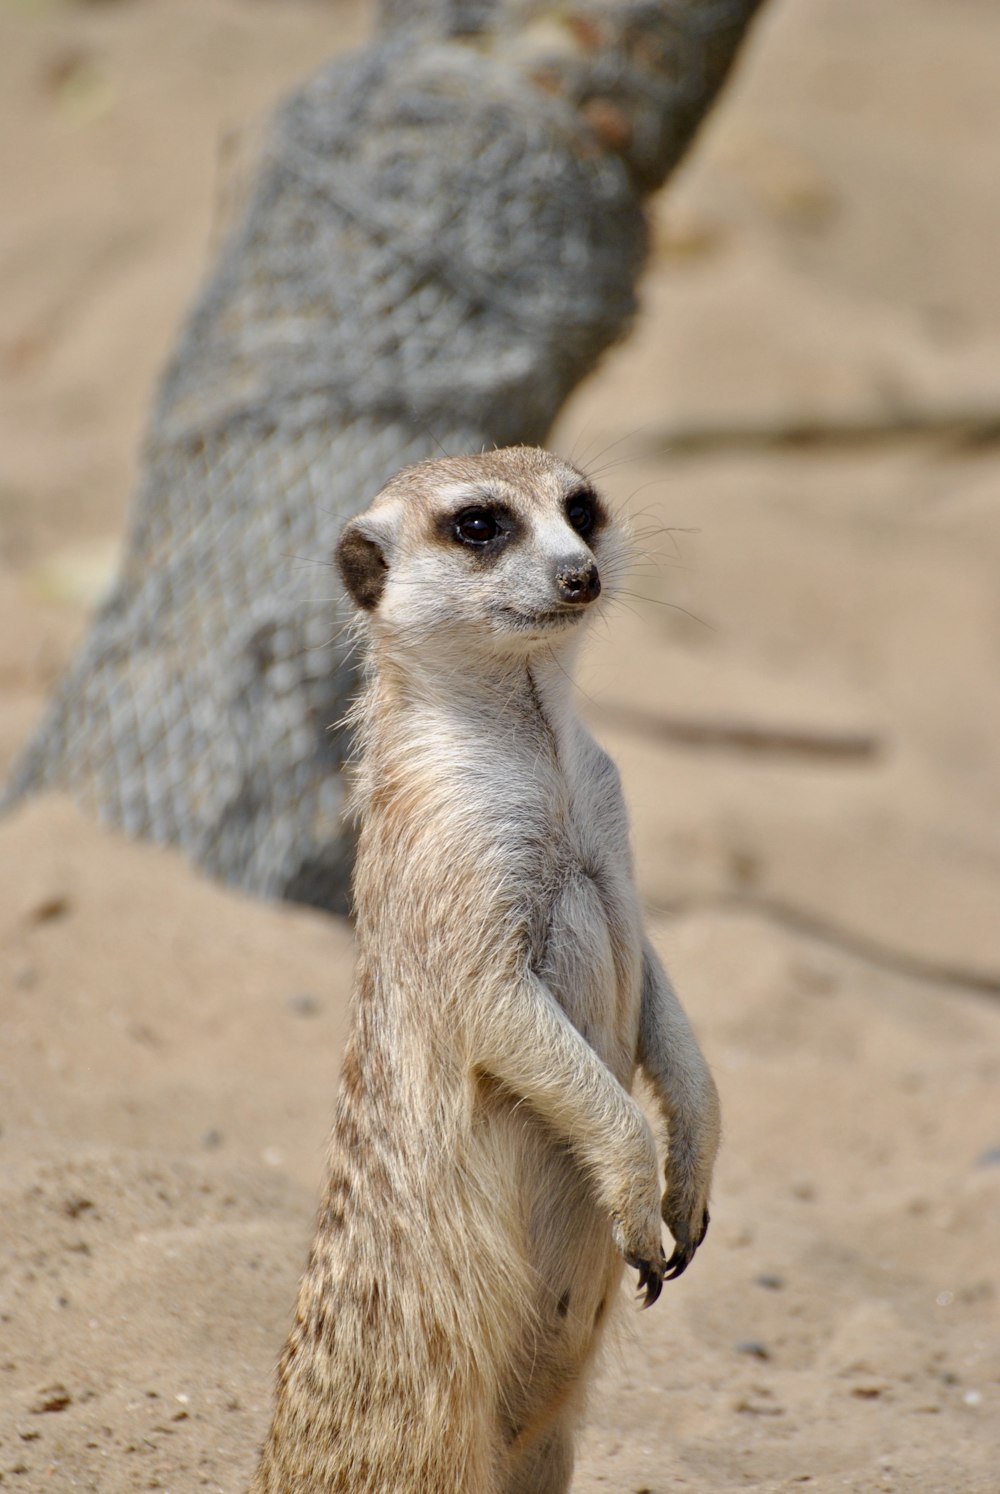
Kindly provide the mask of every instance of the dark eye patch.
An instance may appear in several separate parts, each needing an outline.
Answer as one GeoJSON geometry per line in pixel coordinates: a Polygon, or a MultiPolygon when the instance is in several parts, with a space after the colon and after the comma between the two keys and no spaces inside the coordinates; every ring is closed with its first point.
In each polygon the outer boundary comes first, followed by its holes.
{"type": "Polygon", "coordinates": [[[521,527],[511,510],[501,503],[493,502],[486,495],[483,500],[465,504],[449,513],[438,516],[435,527],[438,539],[449,546],[458,546],[468,551],[481,561],[486,562],[496,559],[509,543],[520,537],[521,527]]]}
{"type": "Polygon", "coordinates": [[[565,500],[564,509],[568,523],[581,538],[588,540],[598,532],[607,522],[605,512],[595,492],[590,487],[583,487],[569,494],[565,500]]]}

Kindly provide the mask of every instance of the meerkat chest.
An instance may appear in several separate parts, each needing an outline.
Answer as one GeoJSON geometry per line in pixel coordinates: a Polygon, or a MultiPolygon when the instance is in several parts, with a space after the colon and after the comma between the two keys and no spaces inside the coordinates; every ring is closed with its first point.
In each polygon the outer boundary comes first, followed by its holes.
{"type": "Polygon", "coordinates": [[[578,767],[562,774],[561,813],[554,816],[548,830],[551,861],[548,905],[544,910],[544,937],[540,972],[571,1020],[616,1072],[634,1048],[641,980],[641,918],[631,870],[627,823],[616,770],[599,752],[578,767]]]}

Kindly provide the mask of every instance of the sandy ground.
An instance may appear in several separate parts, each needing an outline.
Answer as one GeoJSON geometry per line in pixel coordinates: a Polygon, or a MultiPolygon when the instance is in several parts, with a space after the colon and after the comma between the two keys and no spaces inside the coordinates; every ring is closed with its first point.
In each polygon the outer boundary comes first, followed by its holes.
{"type": "MultiPolygon", "coordinates": [[[[906,1494],[996,1494],[1000,1489],[1000,486],[1000,306],[995,267],[1000,228],[1000,11],[988,0],[774,0],[740,77],[658,217],[643,324],[566,411],[557,444],[593,466],[635,518],[644,555],[624,602],[595,635],[581,702],[624,770],[649,916],[719,1076],[727,1125],[709,1240],[692,1270],[645,1315],[629,1307],[593,1404],[574,1487],[588,1491],[883,1490],[906,1494]]],[[[119,842],[58,801],[39,801],[0,825],[0,1485],[21,1491],[241,1490],[267,1422],[271,1377],[307,1245],[345,1025],[351,968],[350,931],[312,912],[262,906],[213,887],[172,854],[119,842]]],[[[0,773],[32,726],[113,565],[153,381],[211,249],[260,114],[283,88],[367,26],[360,8],[315,0],[0,1],[0,773]]]]}

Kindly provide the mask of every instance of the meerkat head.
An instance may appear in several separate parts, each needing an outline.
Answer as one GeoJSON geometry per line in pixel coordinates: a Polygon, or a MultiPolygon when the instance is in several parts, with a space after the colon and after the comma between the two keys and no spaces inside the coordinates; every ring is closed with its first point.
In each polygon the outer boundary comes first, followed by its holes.
{"type": "Polygon", "coordinates": [[[455,642],[459,647],[481,646],[491,652],[514,654],[570,638],[607,590],[608,579],[619,575],[625,555],[624,534],[588,478],[561,459],[537,448],[508,448],[472,456],[420,463],[395,475],[365,512],[347,524],[337,546],[336,561],[345,586],[356,605],[370,616],[374,632],[403,643],[455,642]]]}

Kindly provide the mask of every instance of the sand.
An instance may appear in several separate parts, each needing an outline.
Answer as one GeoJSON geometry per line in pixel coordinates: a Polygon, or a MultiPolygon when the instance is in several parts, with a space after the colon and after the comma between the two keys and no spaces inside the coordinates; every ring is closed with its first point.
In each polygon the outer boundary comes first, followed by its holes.
{"type": "MultiPolygon", "coordinates": [[[[988,0],[777,1],[759,29],[741,76],[658,215],[641,326],[571,403],[556,435],[635,516],[643,554],[629,591],[592,640],[581,704],[623,768],[650,922],[718,1074],[727,1124],[708,1242],[688,1273],[646,1314],[629,1304],[592,1403],[574,1488],[591,1491],[895,1491],[899,1494],[996,1494],[1000,1487],[1000,596],[1000,307],[994,267],[1000,228],[1000,16],[988,0]]],[[[267,1423],[272,1376],[307,1248],[347,1017],[352,959],[350,929],[310,911],[260,905],[212,885],[174,853],[123,842],[54,798],[27,805],[0,826],[0,1486],[20,1491],[240,1491],[267,1423]]],[[[150,0],[33,4],[0,7],[0,774],[31,727],[112,569],[153,382],[227,213],[252,138],[269,101],[333,50],[365,35],[363,10],[314,0],[150,0]]]]}

